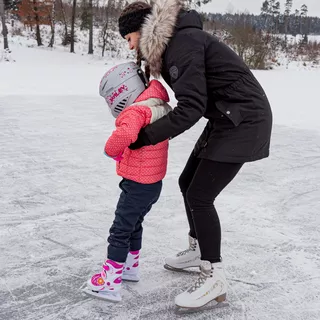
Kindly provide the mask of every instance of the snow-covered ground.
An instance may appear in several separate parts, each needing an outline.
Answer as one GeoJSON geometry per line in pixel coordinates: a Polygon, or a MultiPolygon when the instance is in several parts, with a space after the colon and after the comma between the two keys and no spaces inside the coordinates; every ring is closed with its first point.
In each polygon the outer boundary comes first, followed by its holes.
{"type": "MultiPolygon", "coordinates": [[[[119,192],[117,185],[121,179],[115,175],[114,162],[103,155],[104,143],[113,128],[113,120],[103,100],[98,94],[98,86],[101,76],[115,61],[55,51],[12,45],[14,63],[0,63],[0,253],[0,319],[7,320],[98,320],[179,319],[173,312],[173,298],[197,277],[194,273],[172,273],[162,268],[164,257],[186,247],[188,230],[177,180],[185,162],[204,125],[204,120],[184,134],[171,141],[169,166],[161,198],[146,218],[141,265],[141,282],[134,284],[124,284],[123,301],[116,305],[87,297],[81,292],[81,288],[90,275],[99,270],[105,254],[105,237],[112,221],[119,192]]],[[[180,317],[184,319],[255,320],[320,320],[320,230],[320,127],[319,94],[320,70],[307,71],[290,69],[254,72],[265,88],[272,104],[275,125],[273,131],[271,155],[267,160],[246,164],[238,176],[219,197],[216,203],[221,219],[223,231],[223,256],[230,288],[229,307],[180,317]]]]}

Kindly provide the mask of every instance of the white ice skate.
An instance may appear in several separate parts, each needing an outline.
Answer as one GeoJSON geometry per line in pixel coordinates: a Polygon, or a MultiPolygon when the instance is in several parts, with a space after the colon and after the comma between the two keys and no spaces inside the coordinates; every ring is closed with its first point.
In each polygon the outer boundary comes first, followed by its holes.
{"type": "Polygon", "coordinates": [[[130,281],[134,282],[138,282],[140,280],[139,275],[139,251],[130,251],[128,254],[124,267],[123,271],[122,280],[130,281]]]}
{"type": "Polygon", "coordinates": [[[201,265],[200,268],[201,272],[199,277],[194,284],[184,292],[180,294],[175,298],[176,310],[177,313],[181,313],[199,311],[204,307],[209,308],[219,307],[228,305],[226,303],[222,303],[226,300],[227,288],[227,283],[223,267],[221,262],[217,263],[211,263],[208,261],[201,261],[201,265]]]}
{"type": "Polygon", "coordinates": [[[199,267],[201,263],[200,256],[200,251],[197,239],[195,239],[190,236],[189,237],[189,248],[185,250],[180,252],[173,257],[169,257],[165,259],[165,263],[164,268],[169,270],[176,271],[182,271],[185,269],[192,267],[199,267]]]}
{"type": "Polygon", "coordinates": [[[94,275],[87,282],[87,287],[83,291],[87,294],[93,296],[97,298],[114,302],[118,302],[121,301],[121,297],[120,292],[122,280],[123,264],[121,264],[111,260],[108,260],[104,263],[102,272],[94,275]]]}

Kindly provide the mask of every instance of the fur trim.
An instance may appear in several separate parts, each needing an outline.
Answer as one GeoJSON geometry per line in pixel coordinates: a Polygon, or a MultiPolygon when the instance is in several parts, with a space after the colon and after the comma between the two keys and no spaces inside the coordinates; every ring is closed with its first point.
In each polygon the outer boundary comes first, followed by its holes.
{"type": "Polygon", "coordinates": [[[179,12],[183,8],[183,4],[181,0],[156,0],[153,5],[151,14],[147,16],[141,30],[141,34],[139,46],[142,55],[149,64],[151,73],[155,78],[159,78],[162,66],[162,55],[174,32],[179,12]]]}

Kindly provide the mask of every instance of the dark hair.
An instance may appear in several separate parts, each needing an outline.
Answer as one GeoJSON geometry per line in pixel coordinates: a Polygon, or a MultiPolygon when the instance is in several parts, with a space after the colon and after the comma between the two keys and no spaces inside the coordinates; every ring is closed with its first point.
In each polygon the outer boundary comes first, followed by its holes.
{"type": "MultiPolygon", "coordinates": [[[[150,67],[147,62],[146,64],[145,62],[144,72],[146,77],[149,82],[150,79],[150,67]]],[[[138,48],[137,53],[137,60],[136,62],[139,67],[141,67],[142,62],[143,58],[140,50],[138,48]]]]}
{"type": "MultiPolygon", "coordinates": [[[[144,21],[146,16],[151,13],[152,7],[148,3],[141,1],[135,1],[124,8],[120,15],[119,20],[119,31],[122,37],[132,32],[135,32],[140,30],[144,21]]],[[[137,53],[137,64],[140,68],[142,63],[143,58],[140,50],[138,48],[137,53]]],[[[145,67],[145,74],[149,82],[150,76],[150,67],[146,62],[145,67]]]]}
{"type": "Polygon", "coordinates": [[[119,27],[119,31],[122,37],[124,38],[127,34],[138,31],[140,30],[144,21],[146,16],[151,13],[151,11],[152,7],[148,4],[146,2],[138,1],[137,1],[132,3],[125,7],[121,13],[118,21],[119,27]]]}

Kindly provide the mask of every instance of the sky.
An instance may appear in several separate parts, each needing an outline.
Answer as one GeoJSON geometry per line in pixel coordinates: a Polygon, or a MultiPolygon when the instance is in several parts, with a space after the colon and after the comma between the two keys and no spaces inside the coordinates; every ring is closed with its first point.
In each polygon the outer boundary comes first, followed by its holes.
{"type": "MultiPolygon", "coordinates": [[[[206,12],[219,12],[224,13],[231,10],[235,13],[239,11],[242,12],[247,10],[252,13],[256,14],[260,13],[261,5],[262,7],[263,0],[212,0],[209,4],[203,6],[202,10],[206,12]]],[[[302,4],[307,4],[309,11],[309,15],[314,16],[320,16],[320,0],[293,0],[293,11],[296,9],[300,9],[302,4]]],[[[285,0],[280,0],[281,6],[281,10],[284,11],[284,6],[285,0]]]]}

